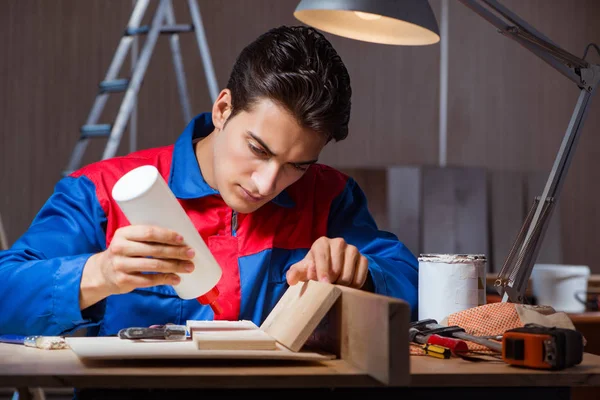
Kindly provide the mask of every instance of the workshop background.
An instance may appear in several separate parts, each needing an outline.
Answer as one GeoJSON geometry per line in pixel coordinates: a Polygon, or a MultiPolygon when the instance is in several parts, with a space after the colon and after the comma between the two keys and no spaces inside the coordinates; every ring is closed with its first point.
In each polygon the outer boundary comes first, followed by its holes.
{"type": "MultiPolygon", "coordinates": [[[[348,140],[327,146],[321,161],[354,175],[366,191],[372,212],[380,226],[397,234],[415,254],[426,252],[484,253],[490,257],[489,269],[497,272],[535,195],[540,195],[568,124],[579,92],[576,86],[524,48],[498,33],[494,27],[457,1],[430,0],[437,17],[448,25],[448,51],[447,146],[440,156],[440,44],[420,47],[391,46],[356,41],[327,34],[349,69],[353,88],[353,109],[348,140]],[[441,15],[445,4],[449,13],[441,15]]],[[[3,0],[0,6],[0,94],[0,213],[10,244],[24,232],[53,189],[64,170],[131,13],[134,2],[126,0],[3,0]]],[[[600,273],[600,249],[597,231],[600,221],[598,210],[600,166],[600,105],[593,101],[540,257],[545,262],[588,265],[594,273],[600,273]]],[[[248,43],[267,29],[284,24],[301,24],[292,16],[298,0],[202,0],[198,1],[219,87],[224,87],[237,54],[248,43]]],[[[172,144],[187,123],[183,120],[168,41],[160,36],[137,101],[137,149],[172,144]]],[[[568,51],[582,58],[587,43],[600,43],[600,2],[593,0],[503,0],[503,4],[568,51]]],[[[179,36],[193,114],[210,111],[211,105],[201,57],[193,34],[179,36]]],[[[113,94],[100,121],[112,124],[122,97],[113,94]]],[[[89,147],[84,163],[99,161],[106,141],[99,139],[89,147]]],[[[191,22],[186,1],[173,0],[177,23],[191,22]]],[[[120,144],[119,155],[129,152],[127,131],[120,144]]],[[[592,48],[586,59],[597,63],[600,57],[592,48]]],[[[146,22],[156,6],[153,2],[146,14],[146,22]]],[[[128,77],[128,65],[121,76],[128,77]]]]}

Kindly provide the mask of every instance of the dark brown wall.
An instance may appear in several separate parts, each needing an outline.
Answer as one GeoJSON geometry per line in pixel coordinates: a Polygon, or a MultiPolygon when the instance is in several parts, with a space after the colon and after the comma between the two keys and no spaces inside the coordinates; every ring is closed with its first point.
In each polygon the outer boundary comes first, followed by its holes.
{"type": "MultiPolygon", "coordinates": [[[[11,243],[19,237],[49,195],[66,163],[92,104],[98,83],[102,80],[129,17],[131,0],[6,0],[0,3],[0,184],[0,209],[11,243]]],[[[450,0],[449,28],[450,62],[449,74],[448,165],[483,166],[497,170],[549,170],[565,130],[578,93],[574,85],[512,41],[499,35],[494,28],[460,3],[450,0]]],[[[326,147],[322,160],[340,168],[383,168],[389,165],[436,165],[438,154],[439,45],[412,48],[370,44],[327,35],[341,54],[351,74],[354,93],[351,133],[346,141],[326,147]]],[[[599,138],[596,133],[600,124],[594,102],[565,187],[562,203],[564,262],[593,264],[600,254],[595,238],[600,219],[596,210],[599,138]]],[[[267,28],[283,24],[300,24],[292,16],[297,0],[199,0],[219,87],[224,86],[238,51],[267,28]]],[[[172,143],[184,127],[167,40],[160,37],[139,97],[139,148],[172,143]]],[[[503,3],[568,50],[580,56],[589,41],[600,42],[600,29],[596,23],[600,16],[600,3],[593,0],[508,0],[503,3]]],[[[198,48],[192,35],[181,37],[183,57],[194,114],[209,110],[210,101],[198,48]]],[[[189,22],[186,1],[173,0],[178,22],[189,22]]],[[[120,97],[114,95],[102,121],[112,123],[120,97]]],[[[103,141],[89,148],[86,163],[100,159],[103,141]]],[[[439,18],[441,0],[430,1],[439,18]]],[[[120,154],[127,150],[127,136],[123,138],[120,154]]],[[[598,55],[590,51],[590,59],[598,61],[598,55]]]]}
{"type": "MultiPolygon", "coordinates": [[[[450,1],[450,7],[448,159],[449,164],[485,167],[502,170],[524,170],[550,172],[579,94],[578,88],[555,70],[513,41],[500,35],[490,24],[457,2],[450,1]]],[[[600,273],[600,266],[596,261],[600,256],[597,229],[600,224],[600,216],[597,210],[598,187],[596,183],[600,177],[600,137],[598,133],[600,127],[599,106],[596,98],[592,103],[559,201],[562,232],[563,262],[589,265],[595,273],[600,273]]],[[[503,4],[566,50],[582,58],[587,43],[600,41],[600,26],[595,22],[600,16],[600,3],[593,0],[564,1],[560,0],[502,0],[503,4]]],[[[598,63],[600,58],[595,51],[589,50],[588,60],[598,63]]]]}

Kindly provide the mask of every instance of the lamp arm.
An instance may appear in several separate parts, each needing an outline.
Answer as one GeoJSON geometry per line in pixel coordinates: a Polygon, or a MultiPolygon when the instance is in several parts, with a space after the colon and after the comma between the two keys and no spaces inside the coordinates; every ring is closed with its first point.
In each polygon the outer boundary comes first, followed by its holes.
{"type": "Polygon", "coordinates": [[[600,80],[600,66],[594,65],[562,49],[496,0],[458,0],[499,29],[500,33],[514,40],[532,52],[572,81],[579,87],[580,93],[568,126],[541,196],[536,198],[494,284],[504,301],[523,303],[527,286],[555,205],[556,205],[563,183],[569,167],[593,96],[600,80]]]}
{"type": "Polygon", "coordinates": [[[553,211],[558,199],[580,135],[593,93],[582,88],[564,137],[541,196],[535,199],[534,203],[496,280],[494,285],[504,300],[516,303],[523,303],[528,282],[553,211]]]}

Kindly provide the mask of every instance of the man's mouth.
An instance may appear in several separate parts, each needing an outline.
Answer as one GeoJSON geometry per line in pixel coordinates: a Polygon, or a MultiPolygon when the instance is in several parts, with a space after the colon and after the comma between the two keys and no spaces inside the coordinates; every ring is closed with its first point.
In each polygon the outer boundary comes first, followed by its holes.
{"type": "Polygon", "coordinates": [[[251,201],[258,202],[263,200],[264,198],[263,196],[257,195],[254,194],[244,188],[245,187],[240,186],[245,195],[245,197],[251,201]]]}

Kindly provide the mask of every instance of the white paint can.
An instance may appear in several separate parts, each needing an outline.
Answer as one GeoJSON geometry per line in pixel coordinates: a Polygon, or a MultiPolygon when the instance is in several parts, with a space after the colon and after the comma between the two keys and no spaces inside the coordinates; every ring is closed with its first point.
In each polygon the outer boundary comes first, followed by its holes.
{"type": "Polygon", "coordinates": [[[439,324],[449,315],[461,311],[486,304],[486,256],[481,254],[421,254],[418,259],[419,263],[418,306],[418,319],[435,319],[439,324]]]}

